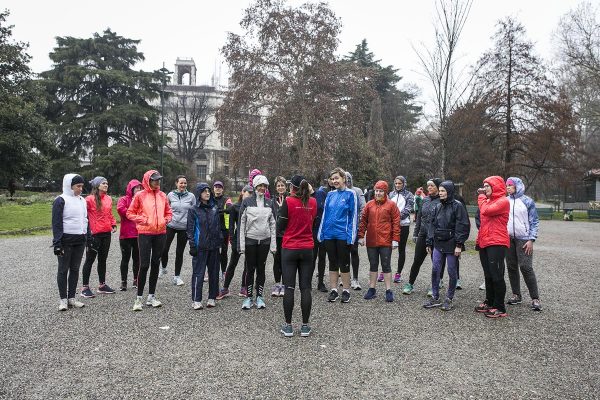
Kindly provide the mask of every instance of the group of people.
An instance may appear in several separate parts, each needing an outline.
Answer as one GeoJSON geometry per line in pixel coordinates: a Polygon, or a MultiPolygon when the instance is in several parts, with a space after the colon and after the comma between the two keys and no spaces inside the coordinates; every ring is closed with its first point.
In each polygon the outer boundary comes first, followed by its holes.
{"type": "MultiPolygon", "coordinates": [[[[403,285],[402,294],[411,295],[421,266],[429,254],[432,261],[430,297],[423,306],[427,309],[451,310],[456,289],[460,289],[459,262],[471,229],[465,203],[456,191],[452,181],[433,178],[414,195],[409,191],[404,176],[395,177],[393,190],[389,193],[387,181],[379,180],[367,194],[353,185],[352,175],[341,168],[334,168],[323,185],[315,189],[301,174],[288,179],[278,176],[275,180],[275,193],[271,195],[268,178],[257,169],[253,169],[235,204],[225,195],[223,182],[198,183],[193,194],[187,191],[187,178],[182,175],[177,177],[174,190],[167,195],[161,191],[162,176],[155,170],[147,171],[141,181],[132,179],[116,205],[120,218],[121,278],[120,291],[127,291],[129,262],[133,261],[132,287],[138,291],[132,310],[143,311],[145,286],[148,279],[147,307],[162,306],[155,293],[158,279],[168,275],[169,250],[176,237],[174,285],[184,285],[181,275],[186,244],[192,257],[192,307],[196,310],[215,307],[218,301],[231,295],[230,286],[241,255],[244,259],[241,289],[242,309],[265,308],[266,262],[270,252],[273,256],[273,287],[270,295],[283,297],[284,322],[280,330],[285,337],[293,336],[292,317],[297,279],[302,313],[301,337],[312,333],[309,323],[312,304],[312,278],[317,269],[317,290],[328,293],[326,301],[349,303],[352,289],[360,291],[358,246],[366,246],[369,263],[369,286],[363,298],[369,300],[377,298],[377,282],[384,282],[386,303],[395,301],[391,283],[401,283],[411,222],[411,213],[415,212],[415,253],[408,281],[403,285]],[[441,280],[447,265],[449,281],[445,296],[440,296],[441,280]],[[398,248],[398,268],[392,277],[391,258],[398,248]],[[203,303],[203,285],[208,281],[208,302],[203,303]],[[329,263],[328,288],[325,283],[326,256],[329,263]]],[[[531,309],[542,310],[532,263],[533,243],[537,237],[538,220],[534,201],[524,195],[524,185],[520,179],[512,177],[505,181],[498,175],[485,179],[478,192],[477,245],[485,278],[486,299],[474,309],[490,318],[507,317],[505,304],[522,303],[519,268],[523,275],[532,300],[531,309]],[[506,287],[504,279],[505,259],[513,295],[505,303],[506,287]]],[[[96,293],[116,293],[106,282],[106,266],[112,235],[117,228],[106,178],[98,176],[91,181],[91,194],[83,198],[84,177],[68,173],[63,180],[63,193],[54,200],[52,211],[53,245],[58,261],[59,310],[84,307],[84,303],[75,298],[80,266],[85,251],[80,297],[89,298],[96,296],[89,284],[92,267],[96,259],[99,282],[96,293]]]]}

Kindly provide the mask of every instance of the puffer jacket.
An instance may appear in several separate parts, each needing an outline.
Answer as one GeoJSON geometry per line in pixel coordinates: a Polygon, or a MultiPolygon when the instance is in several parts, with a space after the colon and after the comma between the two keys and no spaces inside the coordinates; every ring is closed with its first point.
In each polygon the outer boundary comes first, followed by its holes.
{"type": "Polygon", "coordinates": [[[535,203],[532,199],[524,194],[525,187],[521,179],[516,177],[511,177],[507,180],[512,180],[515,184],[515,193],[508,196],[510,206],[510,210],[508,224],[508,228],[509,236],[521,240],[530,240],[534,241],[537,239],[539,220],[535,203]]]}
{"type": "Polygon", "coordinates": [[[140,191],[135,195],[131,204],[126,213],[127,218],[135,222],[138,234],[153,235],[165,234],[167,224],[172,220],[172,211],[165,194],[160,189],[154,190],[151,187],[149,182],[151,174],[158,173],[154,170],[149,170],[144,175],[142,183],[144,189],[140,191]]]}
{"type": "Polygon", "coordinates": [[[182,192],[175,190],[170,192],[167,196],[173,215],[172,220],[168,223],[168,227],[177,230],[185,230],[187,226],[188,211],[196,205],[196,197],[188,191],[182,192]]]}
{"type": "Polygon", "coordinates": [[[450,181],[444,181],[441,184],[446,190],[448,196],[435,207],[433,217],[428,232],[426,243],[428,247],[433,247],[443,253],[453,254],[457,246],[462,249],[469,236],[470,230],[470,221],[464,205],[454,197],[454,184],[450,181]]]}
{"type": "Polygon", "coordinates": [[[108,195],[102,193],[100,194],[101,204],[101,210],[97,209],[96,200],[95,195],[89,195],[85,198],[87,209],[88,219],[90,226],[91,233],[94,234],[111,232],[112,228],[116,226],[116,221],[112,212],[112,198],[108,195]]]}
{"type": "Polygon", "coordinates": [[[506,196],[506,189],[504,179],[499,176],[490,176],[483,181],[492,187],[492,192],[490,198],[483,194],[478,195],[478,202],[480,213],[480,227],[477,238],[476,243],[479,248],[483,248],[491,246],[500,246],[509,247],[510,245],[507,226],[510,210],[509,200],[506,196]]]}
{"type": "Polygon", "coordinates": [[[135,187],[142,185],[141,182],[136,179],[132,179],[128,184],[126,190],[125,196],[120,197],[117,204],[117,211],[121,218],[120,233],[119,239],[137,238],[138,234],[135,222],[128,219],[126,214],[129,207],[133,200],[133,191],[135,187]]]}
{"type": "Polygon", "coordinates": [[[391,247],[393,241],[400,242],[400,213],[394,202],[387,198],[388,184],[384,181],[378,181],[375,185],[375,189],[380,189],[384,191],[384,196],[383,201],[371,200],[366,204],[362,214],[359,226],[358,238],[364,238],[366,233],[366,247],[391,247]]]}
{"type": "Polygon", "coordinates": [[[263,197],[263,206],[258,205],[257,195],[255,192],[252,196],[244,199],[240,208],[240,219],[238,243],[238,252],[244,252],[246,245],[254,245],[264,243],[270,244],[270,252],[276,252],[276,223],[272,208],[272,203],[270,199],[263,197]]]}
{"type": "Polygon", "coordinates": [[[214,250],[219,249],[223,241],[223,235],[221,227],[219,212],[212,191],[209,201],[205,204],[200,199],[200,195],[207,187],[210,191],[209,185],[205,183],[201,183],[197,185],[195,192],[196,205],[188,210],[188,214],[186,226],[187,237],[191,248],[195,247],[199,250],[214,250]]]}
{"type": "Polygon", "coordinates": [[[439,195],[434,196],[430,195],[424,199],[420,209],[417,214],[416,225],[413,234],[414,239],[418,237],[426,238],[429,230],[429,226],[433,218],[435,209],[440,203],[439,195]]]}

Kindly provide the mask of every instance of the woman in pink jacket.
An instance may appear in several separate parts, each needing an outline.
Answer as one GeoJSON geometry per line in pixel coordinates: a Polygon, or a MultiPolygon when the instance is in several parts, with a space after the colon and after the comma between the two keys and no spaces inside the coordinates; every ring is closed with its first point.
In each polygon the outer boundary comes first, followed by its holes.
{"type": "Polygon", "coordinates": [[[132,179],[127,186],[125,196],[119,198],[117,205],[117,210],[121,220],[119,241],[122,256],[120,265],[121,277],[121,282],[120,291],[127,291],[127,280],[129,259],[133,260],[132,270],[133,274],[133,280],[132,287],[137,289],[137,277],[139,269],[139,261],[138,234],[135,222],[127,218],[127,210],[131,204],[135,194],[143,188],[141,182],[136,179],[132,179]]]}

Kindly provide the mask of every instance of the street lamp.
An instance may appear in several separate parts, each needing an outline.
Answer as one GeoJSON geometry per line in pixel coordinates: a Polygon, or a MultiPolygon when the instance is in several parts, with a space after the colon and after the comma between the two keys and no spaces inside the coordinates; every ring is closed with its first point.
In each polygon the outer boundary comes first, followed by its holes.
{"type": "Polygon", "coordinates": [[[158,70],[161,74],[161,79],[160,77],[161,83],[161,138],[160,161],[160,174],[164,176],[163,169],[163,165],[164,143],[164,99],[164,95],[167,82],[170,78],[169,75],[174,73],[166,69],[164,61],[163,63],[163,67],[158,70]]]}

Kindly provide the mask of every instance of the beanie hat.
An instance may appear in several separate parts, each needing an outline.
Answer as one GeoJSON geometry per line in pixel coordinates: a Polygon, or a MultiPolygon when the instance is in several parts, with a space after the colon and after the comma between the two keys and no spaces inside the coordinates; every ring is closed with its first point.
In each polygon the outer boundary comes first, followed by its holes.
{"type": "Polygon", "coordinates": [[[98,176],[94,178],[89,182],[91,184],[92,188],[98,188],[102,182],[107,181],[106,178],[105,178],[101,176],[98,176]]]}
{"type": "Polygon", "coordinates": [[[85,182],[84,178],[80,175],[76,175],[72,178],[71,182],[71,186],[78,185],[76,184],[81,184],[85,183],[85,182]]]}
{"type": "Polygon", "coordinates": [[[514,181],[510,178],[508,180],[507,178],[506,185],[515,186],[516,188],[516,185],[514,181]]]}

